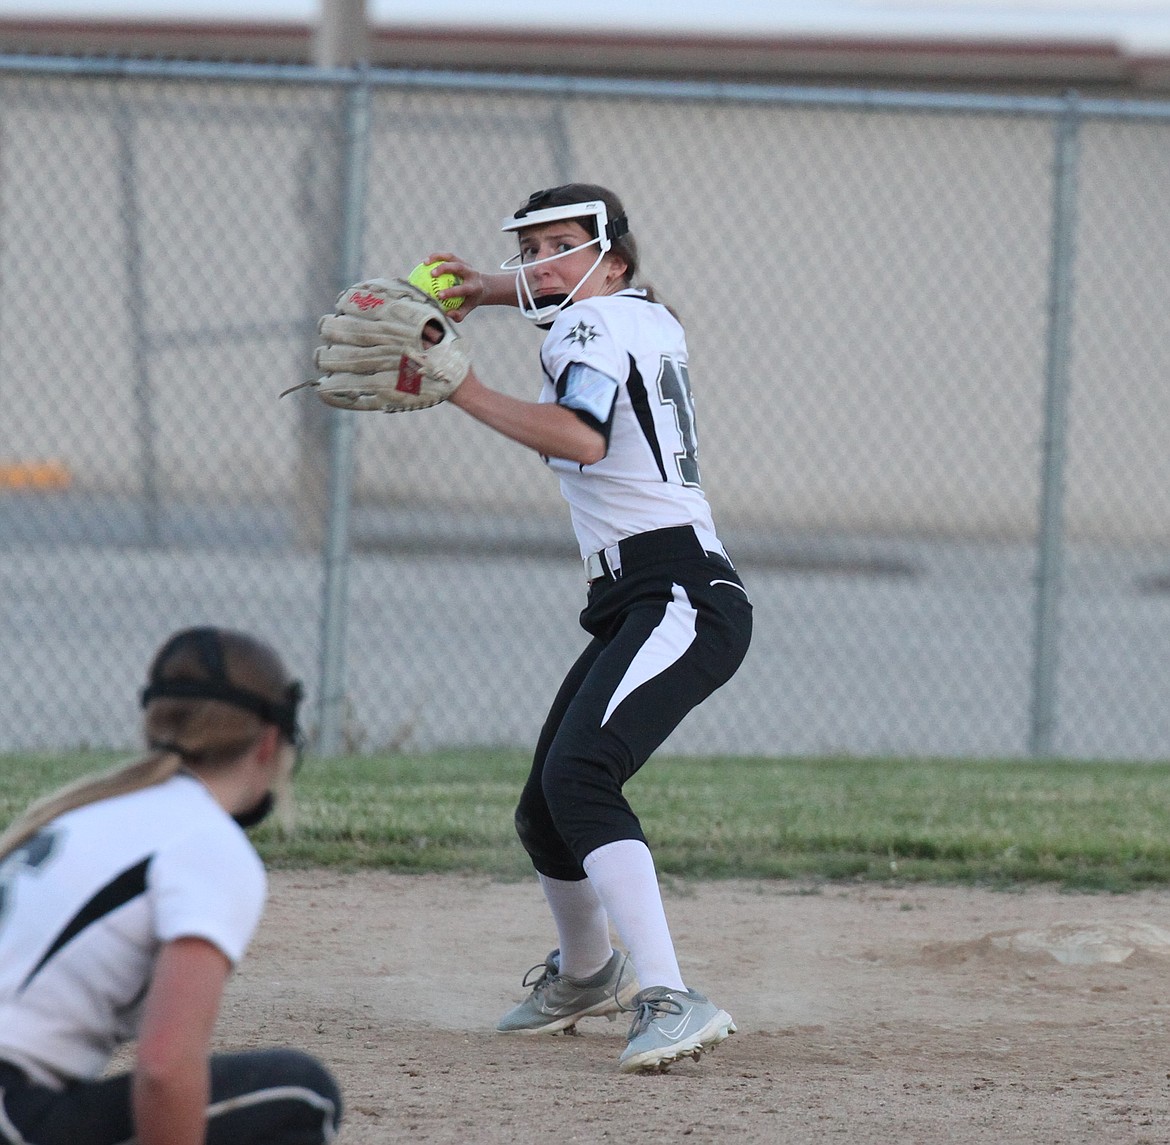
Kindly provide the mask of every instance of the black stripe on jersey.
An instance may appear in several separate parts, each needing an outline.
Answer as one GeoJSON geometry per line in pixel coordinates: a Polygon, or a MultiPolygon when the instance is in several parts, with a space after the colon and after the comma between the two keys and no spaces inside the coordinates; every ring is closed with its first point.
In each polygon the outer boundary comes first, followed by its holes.
{"type": "Polygon", "coordinates": [[[630,355],[630,372],[627,384],[627,388],[633,410],[647,442],[651,450],[663,481],[668,479],[655,429],[654,421],[645,385],[632,355],[630,355]]]}
{"type": "Polygon", "coordinates": [[[94,894],[61,932],[20,986],[22,992],[54,954],[92,924],[145,892],[147,871],[153,855],[118,875],[94,894]]]}

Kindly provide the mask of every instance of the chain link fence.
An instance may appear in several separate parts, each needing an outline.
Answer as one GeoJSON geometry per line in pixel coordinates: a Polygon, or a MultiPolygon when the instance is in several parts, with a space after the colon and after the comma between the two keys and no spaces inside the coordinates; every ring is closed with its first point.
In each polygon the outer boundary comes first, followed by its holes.
{"type": "MultiPolygon", "coordinates": [[[[206,622],[248,628],[276,643],[305,678],[319,752],[531,744],[562,673],[582,645],[583,576],[556,483],[537,458],[448,407],[402,417],[344,414],[283,390],[310,376],[316,318],[350,280],[400,274],[438,248],[491,268],[512,252],[497,223],[537,188],[576,178],[612,186],[624,197],[649,279],[688,327],[706,487],[723,537],[756,601],[756,640],[741,673],[672,735],[665,750],[687,753],[1165,758],[1170,744],[1170,105],[1094,101],[136,62],[0,59],[0,750],[133,746],[139,733],[134,698],[151,651],[175,627],[206,622]]],[[[484,310],[463,327],[484,380],[519,397],[536,395],[540,334],[511,311],[484,310]]]]}

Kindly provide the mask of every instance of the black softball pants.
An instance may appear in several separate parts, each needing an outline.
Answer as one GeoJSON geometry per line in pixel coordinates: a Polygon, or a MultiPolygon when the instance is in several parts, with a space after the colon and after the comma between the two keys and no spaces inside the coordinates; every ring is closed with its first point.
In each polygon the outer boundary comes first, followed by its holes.
{"type": "MultiPolygon", "coordinates": [[[[270,1049],[211,1056],[211,1098],[207,1113],[206,1145],[322,1145],[333,1140],[341,1117],[341,1096],[335,1079],[316,1059],[295,1049],[270,1049]]],[[[24,1145],[130,1145],[135,1140],[131,1104],[131,1078],[128,1073],[74,1084],[60,1091],[33,1083],[17,1068],[0,1063],[0,1142],[24,1145]]]]}
{"type": "Polygon", "coordinates": [[[571,882],[586,878],[581,862],[589,853],[609,843],[629,839],[646,841],[639,821],[621,789],[694,707],[730,679],[746,655],[752,631],[752,608],[739,576],[723,556],[704,552],[691,529],[662,529],[622,543],[621,576],[605,575],[592,582],[580,624],[593,638],[564,679],[548,714],[516,812],[516,830],[538,873],[571,882]]]}

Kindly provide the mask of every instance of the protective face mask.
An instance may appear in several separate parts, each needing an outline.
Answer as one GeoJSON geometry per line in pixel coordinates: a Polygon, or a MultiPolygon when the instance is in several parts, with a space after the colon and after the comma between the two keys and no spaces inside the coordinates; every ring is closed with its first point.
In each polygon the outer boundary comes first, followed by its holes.
{"type": "Polygon", "coordinates": [[[267,818],[275,806],[275,798],[272,792],[268,792],[252,807],[233,816],[234,821],[245,830],[257,825],[267,818]]]}

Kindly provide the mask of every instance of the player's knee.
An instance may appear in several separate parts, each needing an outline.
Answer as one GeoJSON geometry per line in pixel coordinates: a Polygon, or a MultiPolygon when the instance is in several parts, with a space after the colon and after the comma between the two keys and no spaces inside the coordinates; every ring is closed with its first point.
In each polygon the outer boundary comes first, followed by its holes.
{"type": "Polygon", "coordinates": [[[330,1140],[340,1124],[342,1113],[342,1097],[339,1084],[333,1075],[318,1059],[301,1050],[286,1048],[271,1051],[275,1058],[274,1070],[281,1078],[284,1085],[305,1091],[307,1095],[315,1095],[306,1103],[312,1107],[307,1113],[308,1120],[315,1124],[320,1123],[325,1131],[321,1140],[330,1140]]]}
{"type": "Polygon", "coordinates": [[[541,840],[545,833],[538,829],[537,823],[533,816],[529,813],[522,801],[517,807],[514,814],[514,824],[517,835],[526,852],[533,858],[542,849],[541,840]]]}
{"type": "Polygon", "coordinates": [[[546,812],[534,818],[527,815],[522,805],[516,810],[515,819],[517,834],[531,861],[535,870],[551,878],[573,881],[583,877],[584,873],[574,856],[553,827],[546,812]]]}
{"type": "Polygon", "coordinates": [[[579,823],[606,816],[608,809],[621,805],[624,801],[616,769],[610,762],[580,755],[576,757],[556,760],[547,765],[542,778],[544,798],[551,820],[560,834],[566,837],[578,827],[579,823]]]}
{"type": "Polygon", "coordinates": [[[266,1049],[214,1055],[211,1062],[212,1082],[212,1103],[209,1109],[209,1125],[213,1120],[216,1131],[208,1140],[262,1140],[277,1145],[324,1145],[335,1138],[342,1115],[342,1099],[339,1084],[322,1062],[299,1049],[275,1047],[266,1049]]]}
{"type": "Polygon", "coordinates": [[[284,1051],[286,1058],[286,1067],[294,1080],[292,1084],[298,1084],[310,1089],[340,1105],[340,1091],[338,1083],[330,1071],[314,1056],[300,1050],[290,1049],[284,1051]]]}

